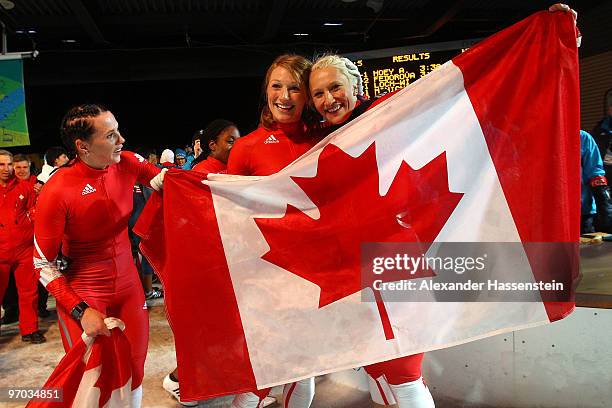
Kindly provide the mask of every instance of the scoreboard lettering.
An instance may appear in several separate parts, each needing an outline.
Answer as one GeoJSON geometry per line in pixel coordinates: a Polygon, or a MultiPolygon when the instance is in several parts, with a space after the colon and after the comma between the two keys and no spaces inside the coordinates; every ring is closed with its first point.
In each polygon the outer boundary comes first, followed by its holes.
{"type": "Polygon", "coordinates": [[[430,58],[430,53],[426,52],[428,53],[411,54],[399,55],[394,55],[392,58],[393,62],[404,62],[422,60],[426,60],[430,58]]]}
{"type": "Polygon", "coordinates": [[[468,48],[458,47],[453,49],[438,51],[426,51],[392,55],[380,58],[367,58],[357,59],[353,61],[360,71],[364,86],[364,96],[368,98],[378,97],[387,93],[402,89],[411,83],[428,74],[468,48]]]}

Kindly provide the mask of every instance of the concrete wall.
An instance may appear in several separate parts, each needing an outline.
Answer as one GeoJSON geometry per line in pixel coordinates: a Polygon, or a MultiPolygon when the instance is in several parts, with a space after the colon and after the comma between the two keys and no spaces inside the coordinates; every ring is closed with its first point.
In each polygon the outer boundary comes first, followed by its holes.
{"type": "MultiPolygon", "coordinates": [[[[424,363],[424,375],[438,406],[538,408],[607,408],[612,406],[612,309],[577,308],[573,314],[564,320],[548,325],[489,338],[442,350],[427,353],[424,363]]],[[[363,371],[349,370],[329,375],[330,380],[364,390],[368,390],[363,371]]]]}

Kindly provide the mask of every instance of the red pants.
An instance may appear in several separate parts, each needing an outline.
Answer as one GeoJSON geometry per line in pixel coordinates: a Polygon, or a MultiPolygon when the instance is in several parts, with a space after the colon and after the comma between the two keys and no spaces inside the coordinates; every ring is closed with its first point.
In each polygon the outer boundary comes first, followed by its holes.
{"type": "MultiPolygon", "coordinates": [[[[129,269],[128,272],[135,278],[131,284],[120,288],[116,288],[111,294],[108,289],[88,290],[77,284],[71,285],[77,294],[91,307],[103,313],[107,316],[121,319],[125,324],[125,334],[130,343],[132,362],[132,390],[141,385],[144,374],[144,367],[148,344],[149,326],[148,313],[146,307],[143,289],[135,271],[129,269]]],[[[67,311],[58,304],[58,321],[64,347],[67,352],[79,338],[83,331],[82,327],[71,317],[69,311],[67,311]]]]}
{"type": "Polygon", "coordinates": [[[21,335],[26,335],[34,332],[38,330],[38,316],[37,312],[38,296],[38,281],[34,270],[32,258],[32,245],[19,251],[12,259],[0,261],[0,302],[2,301],[8,282],[10,272],[13,272],[15,279],[19,300],[19,327],[21,335]]]}
{"type": "Polygon", "coordinates": [[[364,367],[367,373],[372,377],[376,379],[385,374],[388,383],[396,385],[418,380],[421,376],[421,365],[424,354],[420,353],[418,354],[412,355],[392,360],[374,364],[364,367]]]}

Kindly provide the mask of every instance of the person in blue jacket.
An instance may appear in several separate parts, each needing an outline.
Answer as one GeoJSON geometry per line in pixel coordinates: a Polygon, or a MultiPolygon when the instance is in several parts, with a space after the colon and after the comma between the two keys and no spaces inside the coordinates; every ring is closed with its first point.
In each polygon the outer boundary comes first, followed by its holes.
{"type": "Polygon", "coordinates": [[[597,145],[594,139],[588,132],[580,130],[581,146],[581,233],[597,232],[612,232],[612,201],[610,195],[610,189],[606,179],[601,156],[597,145]]]}

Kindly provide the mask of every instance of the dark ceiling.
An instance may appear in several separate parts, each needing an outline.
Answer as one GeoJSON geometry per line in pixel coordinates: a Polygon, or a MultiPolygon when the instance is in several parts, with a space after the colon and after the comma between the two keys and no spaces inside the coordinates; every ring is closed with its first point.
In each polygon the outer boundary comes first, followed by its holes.
{"type": "MultiPolygon", "coordinates": [[[[297,52],[309,56],[326,51],[349,52],[426,43],[485,37],[537,11],[545,9],[553,1],[527,0],[501,1],[491,0],[180,0],[0,0],[0,20],[6,25],[9,52],[37,49],[41,53],[35,62],[26,64],[30,85],[175,79],[259,76],[274,56],[284,52],[297,52]],[[342,24],[330,26],[325,23],[342,24]]],[[[575,7],[580,14],[589,12],[603,1],[581,0],[575,7]]]]}

